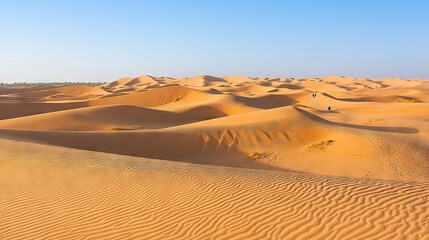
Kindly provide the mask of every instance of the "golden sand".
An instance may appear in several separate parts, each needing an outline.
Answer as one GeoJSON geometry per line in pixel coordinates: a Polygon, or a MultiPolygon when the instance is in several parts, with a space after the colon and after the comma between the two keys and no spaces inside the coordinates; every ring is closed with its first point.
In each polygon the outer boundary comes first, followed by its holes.
{"type": "Polygon", "coordinates": [[[380,79],[376,80],[333,77],[301,79],[197,76],[183,79],[147,76],[124,78],[98,87],[76,86],[18,89],[2,88],[0,94],[0,239],[429,239],[429,82],[424,80],[380,79]]]}

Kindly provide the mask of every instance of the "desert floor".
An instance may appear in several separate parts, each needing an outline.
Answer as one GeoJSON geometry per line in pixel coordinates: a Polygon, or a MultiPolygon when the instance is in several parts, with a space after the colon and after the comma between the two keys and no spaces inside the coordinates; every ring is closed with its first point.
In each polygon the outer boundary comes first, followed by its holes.
{"type": "Polygon", "coordinates": [[[300,79],[288,78],[253,78],[237,76],[224,77],[202,76],[179,79],[144,75],[136,78],[124,78],[96,87],[76,86],[17,88],[0,88],[0,239],[429,239],[429,80],[377,79],[330,77],[300,79]]]}

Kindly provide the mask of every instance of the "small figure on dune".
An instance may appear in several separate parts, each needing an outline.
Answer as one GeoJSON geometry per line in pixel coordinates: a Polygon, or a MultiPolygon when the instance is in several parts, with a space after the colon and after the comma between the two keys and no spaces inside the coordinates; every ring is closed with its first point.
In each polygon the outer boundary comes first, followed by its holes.
{"type": "Polygon", "coordinates": [[[312,92],[312,96],[314,99],[317,95],[317,93],[315,91],[313,94],[312,92]]]}
{"type": "Polygon", "coordinates": [[[331,106],[328,106],[328,111],[331,111],[331,106]]]}

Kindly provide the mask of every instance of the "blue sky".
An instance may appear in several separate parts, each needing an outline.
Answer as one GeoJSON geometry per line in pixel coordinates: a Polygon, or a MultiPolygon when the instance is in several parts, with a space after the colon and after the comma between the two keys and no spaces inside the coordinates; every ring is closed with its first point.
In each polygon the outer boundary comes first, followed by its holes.
{"type": "Polygon", "coordinates": [[[6,82],[23,81],[109,81],[126,76],[151,75],[180,77],[206,74],[220,76],[230,75],[299,77],[337,75],[377,78],[384,77],[429,78],[429,1],[423,0],[333,0],[257,1],[231,0],[193,1],[187,0],[119,1],[42,1],[0,0],[0,81],[6,82]]]}

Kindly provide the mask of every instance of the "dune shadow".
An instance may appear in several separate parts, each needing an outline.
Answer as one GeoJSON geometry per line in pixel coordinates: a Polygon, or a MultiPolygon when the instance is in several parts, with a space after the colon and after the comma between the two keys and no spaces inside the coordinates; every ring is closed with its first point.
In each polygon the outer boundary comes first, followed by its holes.
{"type": "Polygon", "coordinates": [[[203,79],[208,82],[221,82],[226,83],[229,82],[225,80],[225,79],[217,77],[206,75],[202,77],[204,78],[203,79]]]}
{"type": "Polygon", "coordinates": [[[390,85],[384,84],[383,81],[374,81],[372,82],[376,83],[380,85],[380,88],[386,88],[392,86],[390,85]]]}
{"type": "MultiPolygon", "coordinates": [[[[114,154],[136,157],[204,165],[252,169],[268,170],[285,171],[282,168],[265,163],[256,161],[245,156],[248,154],[238,149],[229,149],[230,155],[225,155],[225,151],[219,151],[213,149],[205,155],[200,155],[204,146],[204,142],[201,138],[196,138],[191,145],[195,148],[189,148],[189,134],[180,134],[186,138],[177,138],[177,142],[169,141],[162,141],[162,139],[173,139],[154,133],[149,133],[152,137],[153,141],[168,142],[161,147],[161,144],[155,145],[155,150],[141,144],[149,139],[142,138],[142,132],[134,132],[130,131],[120,132],[84,132],[80,131],[66,132],[35,131],[29,130],[18,130],[0,129],[0,138],[2,139],[62,147],[81,150],[114,154]],[[124,139],[131,139],[128,144],[124,144],[124,139]],[[228,161],[222,160],[228,157],[228,161]],[[200,151],[193,151],[198,148],[200,151]],[[132,141],[138,139],[141,141],[132,141]]],[[[223,144],[224,150],[227,146],[223,144]]]]}
{"type": "Polygon", "coordinates": [[[324,123],[342,127],[345,127],[359,129],[374,131],[385,132],[398,133],[411,134],[415,134],[419,132],[419,130],[415,128],[405,127],[393,127],[373,126],[369,126],[353,124],[341,123],[329,121],[314,114],[297,107],[294,106],[295,109],[302,114],[311,119],[314,120],[324,123]]]}
{"type": "Polygon", "coordinates": [[[304,88],[304,87],[297,85],[289,84],[285,83],[285,84],[278,85],[277,88],[285,88],[293,90],[300,90],[304,88]]]}
{"type": "Polygon", "coordinates": [[[317,112],[324,113],[333,113],[338,114],[341,113],[337,110],[330,110],[332,111],[326,110],[316,110],[317,112]]]}
{"type": "Polygon", "coordinates": [[[320,93],[323,95],[327,97],[331,98],[335,100],[341,101],[354,102],[360,102],[365,101],[365,102],[369,100],[365,98],[338,98],[331,95],[327,93],[320,93]]]}
{"type": "Polygon", "coordinates": [[[241,102],[248,106],[258,108],[264,109],[268,109],[292,105],[298,102],[292,98],[285,95],[270,95],[266,96],[253,98],[238,96],[234,97],[236,101],[241,102]]]}

